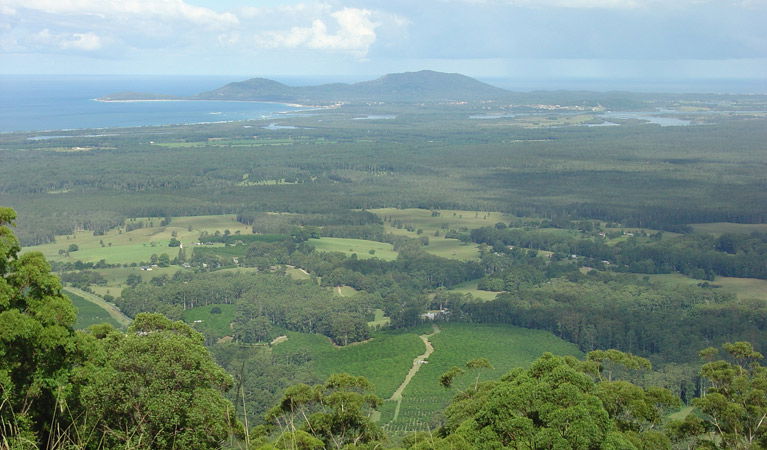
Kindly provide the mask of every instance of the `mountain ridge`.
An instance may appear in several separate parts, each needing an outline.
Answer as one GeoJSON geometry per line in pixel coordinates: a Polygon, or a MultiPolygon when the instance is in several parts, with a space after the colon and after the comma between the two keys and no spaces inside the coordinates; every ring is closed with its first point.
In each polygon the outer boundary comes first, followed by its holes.
{"type": "Polygon", "coordinates": [[[138,93],[121,93],[113,94],[97,99],[103,101],[131,101],[165,99],[191,100],[265,101],[272,102],[309,104],[328,103],[383,102],[413,103],[424,102],[492,100],[509,96],[511,92],[458,73],[446,73],[427,70],[386,74],[376,79],[354,83],[333,83],[311,86],[290,86],[271,79],[255,77],[246,80],[229,83],[219,88],[192,96],[182,97],[174,97],[156,94],[138,93]]]}

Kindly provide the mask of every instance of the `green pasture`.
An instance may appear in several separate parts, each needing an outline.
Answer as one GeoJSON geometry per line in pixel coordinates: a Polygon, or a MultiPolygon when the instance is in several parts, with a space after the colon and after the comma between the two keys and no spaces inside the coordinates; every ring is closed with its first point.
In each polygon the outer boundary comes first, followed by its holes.
{"type": "Polygon", "coordinates": [[[477,289],[478,280],[471,280],[473,281],[468,281],[455,286],[448,292],[453,292],[461,294],[469,294],[476,299],[484,301],[490,301],[495,299],[497,295],[504,292],[486,291],[477,289]]]}
{"type": "MultiPolygon", "coordinates": [[[[767,280],[748,278],[720,277],[716,277],[714,281],[708,282],[713,285],[720,286],[720,291],[735,294],[740,299],[758,299],[767,301],[767,280]]],[[[677,286],[696,285],[704,281],[691,278],[677,273],[672,274],[668,274],[648,275],[653,282],[668,286],[677,286]]]]}
{"type": "Polygon", "coordinates": [[[97,236],[90,231],[81,231],[70,235],[56,236],[54,243],[28,247],[24,251],[40,251],[51,261],[80,261],[96,262],[103,259],[109,264],[123,264],[148,262],[152,254],[167,253],[172,259],[178,255],[179,248],[167,246],[174,233],[187,250],[187,257],[191,257],[191,249],[203,231],[213,234],[217,231],[223,233],[228,230],[232,233],[251,234],[251,228],[236,221],[234,215],[210,215],[204,216],[174,217],[168,226],[160,226],[161,218],[144,218],[130,219],[127,223],[143,221],[146,227],[126,232],[124,226],[110,230],[103,235],[97,236]],[[59,250],[65,250],[72,244],[78,245],[79,250],[72,252],[68,256],[59,254],[59,250]]]}
{"type": "Polygon", "coordinates": [[[214,335],[218,338],[233,334],[232,333],[230,324],[233,322],[235,313],[235,306],[231,304],[213,304],[204,306],[192,308],[183,312],[183,320],[199,329],[207,329],[213,331],[214,335]],[[210,311],[216,307],[220,309],[220,313],[215,314],[210,311]],[[195,323],[199,320],[203,322],[195,323]]]}
{"type": "Polygon", "coordinates": [[[749,234],[753,232],[759,232],[763,233],[767,232],[767,224],[748,224],[725,222],[714,223],[692,224],[692,227],[695,232],[708,233],[718,235],[726,233],[745,234],[749,234]]]}
{"type": "Polygon", "coordinates": [[[287,332],[288,340],[272,347],[275,355],[287,355],[298,352],[307,352],[312,359],[313,372],[324,378],[331,374],[343,372],[366,377],[374,384],[376,394],[383,398],[389,398],[401,383],[411,366],[414,358],[424,352],[424,345],[418,337],[418,332],[413,330],[376,332],[370,340],[363,343],[357,343],[342,347],[336,347],[325,336],[291,332],[287,332]]]}
{"type": "Polygon", "coordinates": [[[348,256],[355,254],[360,259],[378,258],[384,260],[395,260],[398,254],[394,251],[391,244],[373,241],[357,239],[337,238],[323,237],[319,239],[310,239],[308,243],[314,246],[318,251],[333,252],[341,252],[348,256]],[[370,253],[371,250],[375,253],[370,253]]]}
{"type": "Polygon", "coordinates": [[[398,419],[393,422],[394,402],[385,402],[382,412],[381,422],[390,431],[398,433],[419,430],[425,430],[435,417],[449,402],[453,396],[475,381],[476,372],[470,372],[456,379],[455,388],[450,390],[443,388],[438,382],[439,376],[454,366],[464,366],[466,362],[472,359],[483,357],[490,361],[494,369],[481,371],[480,381],[496,378],[516,367],[525,367],[545,352],[551,352],[555,354],[581,356],[580,352],[575,345],[566,342],[545,331],[527,329],[510,326],[449,323],[438,325],[441,331],[430,338],[435,350],[404,391],[398,419]]]}
{"type": "Polygon", "coordinates": [[[144,271],[137,267],[122,267],[98,269],[92,269],[104,277],[107,281],[106,285],[102,286],[91,286],[91,289],[98,295],[102,296],[107,294],[116,297],[121,295],[123,289],[127,287],[126,282],[129,275],[134,274],[140,276],[145,283],[155,277],[166,276],[170,278],[178,272],[191,269],[185,269],[179,266],[170,266],[165,268],[159,267],[155,267],[150,270],[144,271]]]}
{"type": "MultiPolygon", "coordinates": [[[[116,323],[118,327],[126,327],[130,324],[131,320],[114,305],[105,301],[104,299],[95,294],[72,287],[64,287],[63,293],[71,298],[77,297],[82,301],[87,301],[108,315],[111,319],[110,323],[116,323]]],[[[89,306],[84,306],[87,315],[90,319],[83,318],[84,323],[93,320],[100,320],[94,323],[103,323],[103,320],[94,318],[98,316],[100,317],[102,313],[95,310],[89,306]]]]}
{"type": "Polygon", "coordinates": [[[513,216],[496,212],[457,210],[436,210],[440,215],[433,215],[432,210],[411,208],[407,209],[385,208],[368,210],[385,220],[386,225],[391,225],[399,220],[404,226],[411,225],[416,229],[422,229],[427,236],[432,237],[435,230],[442,232],[449,229],[458,230],[462,228],[471,229],[494,225],[499,222],[509,223],[513,216]]]}
{"type": "Polygon", "coordinates": [[[352,287],[350,286],[338,286],[333,288],[334,293],[342,297],[350,297],[355,295],[358,291],[352,287]]]}
{"type": "Polygon", "coordinates": [[[84,329],[96,324],[108,323],[116,328],[122,327],[116,320],[112,318],[108,312],[96,304],[89,301],[82,297],[71,292],[67,292],[65,295],[70,298],[77,310],[77,319],[75,325],[75,329],[84,329]]]}
{"type": "Polygon", "coordinates": [[[446,239],[433,236],[429,238],[429,245],[422,248],[427,252],[433,255],[451,259],[456,259],[465,261],[472,260],[478,260],[480,255],[477,245],[470,243],[465,243],[456,239],[446,239]]]}
{"type": "Polygon", "coordinates": [[[390,318],[386,316],[384,311],[380,309],[375,309],[374,317],[372,321],[368,322],[368,326],[374,328],[384,327],[390,324],[390,318]]]}
{"type": "Polygon", "coordinates": [[[302,280],[309,279],[312,277],[308,273],[301,269],[290,266],[286,267],[286,274],[295,280],[302,280]]]}

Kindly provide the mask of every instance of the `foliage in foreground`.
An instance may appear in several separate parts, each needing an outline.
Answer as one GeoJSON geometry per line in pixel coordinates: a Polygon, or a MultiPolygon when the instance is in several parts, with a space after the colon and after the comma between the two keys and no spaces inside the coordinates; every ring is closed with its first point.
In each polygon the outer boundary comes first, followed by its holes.
{"type": "Polygon", "coordinates": [[[60,283],[41,254],[32,252],[18,257],[20,247],[9,226],[16,216],[13,210],[0,207],[0,448],[16,449],[39,448],[129,448],[133,449],[218,448],[231,434],[235,424],[232,405],[221,395],[231,384],[231,378],[214,363],[203,343],[202,335],[180,322],[173,322],[160,315],[139,314],[125,335],[107,325],[93,326],[88,334],[73,331],[75,312],[72,302],[62,295],[60,283]]]}

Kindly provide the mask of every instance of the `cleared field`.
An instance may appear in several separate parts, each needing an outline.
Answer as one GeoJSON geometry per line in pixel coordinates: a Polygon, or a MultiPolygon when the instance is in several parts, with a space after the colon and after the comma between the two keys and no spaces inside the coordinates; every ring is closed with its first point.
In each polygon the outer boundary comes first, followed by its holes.
{"type": "MultiPolygon", "coordinates": [[[[213,234],[217,231],[223,234],[227,229],[231,233],[252,234],[250,228],[236,221],[234,215],[211,215],[206,216],[174,217],[168,226],[160,226],[161,218],[140,218],[128,220],[128,224],[144,222],[145,227],[129,231],[122,227],[110,230],[103,235],[95,236],[89,231],[77,232],[73,235],[56,236],[55,242],[43,245],[27,247],[25,251],[41,251],[50,261],[75,261],[79,260],[94,262],[104,259],[107,263],[118,264],[138,263],[148,261],[152,254],[166,253],[172,258],[178,254],[179,248],[167,246],[170,240],[174,235],[190,250],[203,231],[213,234]],[[68,256],[59,254],[59,250],[67,250],[71,244],[77,245],[79,250],[70,252],[68,256]]],[[[191,252],[187,249],[187,257],[191,256],[191,252]]]]}
{"type": "Polygon", "coordinates": [[[91,288],[97,295],[102,296],[107,294],[116,297],[121,295],[123,289],[127,287],[126,282],[129,275],[137,275],[145,282],[150,280],[155,277],[165,276],[171,277],[179,271],[188,270],[178,266],[172,266],[163,268],[158,267],[151,270],[144,271],[137,267],[123,267],[100,269],[93,269],[107,279],[107,284],[103,286],[92,285],[91,288]]]}
{"type": "Polygon", "coordinates": [[[311,355],[314,372],[324,378],[331,374],[343,372],[368,378],[374,385],[376,394],[383,398],[389,398],[397,388],[412,364],[413,358],[423,352],[423,344],[418,337],[418,330],[409,329],[374,333],[372,339],[366,342],[353,344],[345,347],[335,347],[325,336],[291,332],[287,332],[288,340],[273,347],[273,352],[277,355],[285,355],[297,352],[305,352],[311,355]]]}
{"type": "Polygon", "coordinates": [[[288,266],[286,269],[286,274],[292,278],[296,280],[301,280],[310,279],[311,275],[304,270],[296,267],[288,266]]]}
{"type": "Polygon", "coordinates": [[[503,293],[502,291],[497,292],[493,291],[486,291],[477,289],[478,280],[474,280],[458,284],[448,291],[463,294],[470,294],[475,298],[484,301],[490,301],[495,299],[497,295],[503,293]]]}
{"type": "Polygon", "coordinates": [[[338,286],[333,289],[336,294],[342,297],[350,297],[356,294],[358,291],[352,287],[348,286],[338,286]]]}
{"type": "Polygon", "coordinates": [[[120,323],[113,319],[106,310],[78,295],[69,292],[65,294],[68,298],[70,298],[77,309],[77,319],[75,325],[75,329],[84,329],[95,324],[107,323],[117,328],[121,327],[120,323]]]}
{"type": "MultiPolygon", "coordinates": [[[[767,301],[767,280],[747,278],[721,277],[716,277],[715,280],[709,283],[719,287],[721,291],[734,294],[740,299],[758,299],[767,301]]],[[[648,275],[655,282],[667,285],[697,285],[703,281],[687,277],[680,274],[662,274],[658,275],[648,275]]]]}
{"type": "Polygon", "coordinates": [[[223,337],[232,334],[230,324],[234,321],[235,306],[230,304],[212,304],[207,306],[197,307],[184,311],[183,316],[184,321],[197,326],[198,324],[202,327],[213,331],[217,338],[223,337]],[[215,313],[211,312],[215,307],[221,312],[215,313]]]}
{"type": "Polygon", "coordinates": [[[340,252],[350,256],[355,253],[359,259],[378,258],[384,260],[393,260],[397,258],[397,252],[394,251],[391,244],[367,240],[323,237],[319,239],[311,239],[307,242],[312,245],[319,251],[334,252],[340,252]]]}
{"type": "Polygon", "coordinates": [[[431,210],[410,208],[411,209],[380,208],[368,210],[384,219],[387,224],[400,222],[404,225],[411,225],[416,229],[422,229],[425,235],[432,236],[434,231],[449,229],[457,230],[463,227],[469,229],[495,225],[499,222],[507,223],[514,217],[503,213],[478,211],[456,210],[439,210],[436,216],[431,210]]]}
{"type": "Polygon", "coordinates": [[[464,243],[456,239],[444,239],[444,233],[449,230],[466,230],[494,225],[499,222],[507,223],[514,217],[503,213],[459,210],[440,210],[436,216],[431,210],[419,209],[405,209],[384,208],[369,210],[383,219],[386,232],[416,238],[424,236],[429,238],[429,245],[422,247],[425,251],[436,256],[453,259],[464,260],[477,260],[479,256],[478,245],[464,243]],[[416,230],[421,230],[420,235],[416,230]],[[435,236],[436,232],[440,236],[435,236]]]}
{"type": "Polygon", "coordinates": [[[714,223],[692,224],[693,230],[696,232],[709,233],[718,235],[725,233],[742,233],[746,234],[754,232],[767,232],[767,224],[747,224],[724,222],[714,223]]]}
{"type": "Polygon", "coordinates": [[[132,322],[130,318],[126,316],[114,305],[105,301],[100,297],[73,287],[68,287],[63,289],[64,294],[70,296],[76,296],[85,301],[89,302],[98,307],[109,315],[116,324],[117,322],[117,327],[125,327],[132,322]]]}
{"type": "Polygon", "coordinates": [[[430,237],[428,246],[422,247],[425,251],[436,256],[452,259],[465,260],[463,261],[474,260],[478,260],[480,254],[477,245],[470,243],[465,243],[456,239],[447,239],[435,237],[430,237]]]}
{"type": "Polygon", "coordinates": [[[439,376],[454,366],[464,366],[467,361],[485,356],[495,368],[482,371],[480,380],[486,380],[498,377],[515,367],[525,367],[545,352],[551,352],[556,354],[582,356],[575,345],[566,342],[547,332],[507,326],[448,323],[439,325],[441,332],[432,336],[430,340],[434,348],[434,352],[422,366],[404,391],[398,419],[393,421],[395,402],[386,401],[381,412],[381,421],[388,430],[396,433],[419,430],[424,430],[435,420],[435,416],[450,400],[458,391],[464,389],[475,380],[476,372],[466,374],[456,379],[454,390],[447,390],[438,383],[439,376]]]}
{"type": "Polygon", "coordinates": [[[368,322],[368,326],[373,328],[377,328],[386,326],[391,322],[390,318],[386,316],[384,311],[380,309],[376,309],[375,312],[374,318],[372,321],[368,322]]]}

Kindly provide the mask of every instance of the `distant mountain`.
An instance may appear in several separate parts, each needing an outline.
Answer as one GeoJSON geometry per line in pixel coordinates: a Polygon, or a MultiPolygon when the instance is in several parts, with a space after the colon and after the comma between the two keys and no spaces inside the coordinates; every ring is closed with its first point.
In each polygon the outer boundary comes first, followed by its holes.
{"type": "Polygon", "coordinates": [[[181,97],[153,94],[126,92],[114,94],[98,99],[104,101],[179,100],[228,100],[291,103],[309,105],[325,105],[339,102],[352,103],[377,102],[398,103],[448,102],[492,100],[520,105],[529,105],[534,109],[539,105],[562,105],[592,107],[598,106],[608,108],[629,110],[647,107],[643,99],[645,95],[619,92],[553,91],[513,92],[490,85],[460,74],[424,71],[389,74],[374,80],[350,84],[338,83],[309,86],[289,86],[273,80],[262,78],[254,78],[243,81],[230,83],[220,88],[193,96],[181,97]]]}
{"type": "Polygon", "coordinates": [[[337,83],[315,86],[293,87],[271,80],[258,78],[228,84],[218,89],[198,94],[197,99],[269,101],[303,103],[352,102],[408,102],[461,101],[495,99],[508,96],[510,92],[459,74],[451,74],[425,70],[421,71],[386,75],[375,80],[350,84],[337,83]]]}

